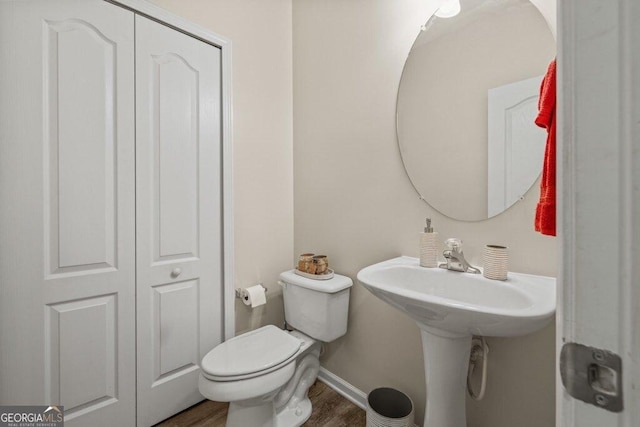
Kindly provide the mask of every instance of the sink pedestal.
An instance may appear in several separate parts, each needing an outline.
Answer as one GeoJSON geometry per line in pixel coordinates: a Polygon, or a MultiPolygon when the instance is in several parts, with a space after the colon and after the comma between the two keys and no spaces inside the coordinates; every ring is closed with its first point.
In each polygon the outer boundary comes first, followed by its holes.
{"type": "Polygon", "coordinates": [[[472,336],[455,334],[418,324],[421,330],[426,383],[426,407],[424,427],[466,427],[466,412],[465,408],[466,392],[466,382],[472,336]]]}
{"type": "Polygon", "coordinates": [[[438,268],[422,268],[417,258],[402,256],[366,267],[358,272],[358,280],[377,297],[404,312],[416,321],[422,332],[422,337],[427,396],[424,427],[466,427],[466,379],[473,332],[479,335],[502,337],[521,336],[541,329],[553,319],[556,303],[554,278],[509,272],[507,281],[490,280],[479,274],[466,274],[438,268]]]}

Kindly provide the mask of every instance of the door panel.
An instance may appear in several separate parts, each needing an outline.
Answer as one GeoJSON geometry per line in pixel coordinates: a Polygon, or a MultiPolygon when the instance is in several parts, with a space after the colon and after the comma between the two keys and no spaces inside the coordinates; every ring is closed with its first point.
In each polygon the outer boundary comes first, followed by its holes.
{"type": "Polygon", "coordinates": [[[115,158],[116,137],[114,133],[117,107],[115,89],[116,44],[87,21],[75,19],[58,20],[44,20],[44,90],[45,94],[44,117],[47,128],[44,133],[45,191],[46,226],[50,241],[48,260],[51,274],[100,268],[115,267],[115,222],[116,210],[114,181],[117,177],[115,158]]]}
{"type": "Polygon", "coordinates": [[[136,99],[137,123],[136,137],[137,235],[137,269],[138,423],[143,426],[153,424],[202,400],[197,385],[200,359],[222,339],[221,200],[221,176],[220,49],[142,17],[136,16],[136,99]]]}
{"type": "Polygon", "coordinates": [[[154,187],[158,196],[154,208],[155,229],[158,230],[156,237],[156,262],[181,258],[198,257],[198,247],[199,224],[198,217],[198,110],[199,106],[198,71],[193,68],[179,55],[171,53],[153,57],[153,73],[150,85],[154,90],[150,101],[153,108],[153,120],[157,125],[153,137],[155,159],[154,187]]]}
{"type": "Polygon", "coordinates": [[[0,405],[64,404],[66,422],[68,426],[133,425],[135,421],[135,299],[134,48],[134,13],[99,0],[77,1],[0,1],[1,44],[0,105],[0,231],[1,241],[0,270],[0,405]]]}
{"type": "Polygon", "coordinates": [[[47,355],[46,362],[49,368],[48,378],[50,398],[46,401],[60,401],[65,403],[65,410],[70,410],[117,398],[116,391],[117,378],[116,373],[116,294],[109,295],[50,305],[48,312],[48,327],[45,331],[45,338],[47,355]],[[87,346],[86,342],[91,342],[92,346],[87,346]],[[81,376],[75,373],[84,372],[81,376]]]}
{"type": "Polygon", "coordinates": [[[154,299],[153,312],[155,316],[153,327],[154,331],[154,353],[156,358],[155,362],[154,385],[159,381],[163,381],[168,376],[183,370],[192,370],[197,369],[200,362],[199,357],[198,326],[198,280],[185,281],[154,286],[154,299]]]}

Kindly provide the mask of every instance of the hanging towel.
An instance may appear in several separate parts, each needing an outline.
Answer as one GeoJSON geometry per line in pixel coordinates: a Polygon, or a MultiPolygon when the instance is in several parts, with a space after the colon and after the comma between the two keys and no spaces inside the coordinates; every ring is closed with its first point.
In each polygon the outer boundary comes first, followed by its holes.
{"type": "Polygon", "coordinates": [[[535,230],[545,235],[556,236],[556,60],[554,59],[549,65],[541,85],[539,102],[538,103],[539,113],[535,120],[535,124],[543,128],[547,129],[548,134],[545,151],[542,175],[540,186],[540,199],[536,209],[535,224],[535,230]]]}

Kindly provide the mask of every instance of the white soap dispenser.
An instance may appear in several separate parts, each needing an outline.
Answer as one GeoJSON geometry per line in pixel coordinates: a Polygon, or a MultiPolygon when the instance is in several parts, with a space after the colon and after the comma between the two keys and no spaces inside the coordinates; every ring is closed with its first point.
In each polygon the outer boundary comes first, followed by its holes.
{"type": "Polygon", "coordinates": [[[424,267],[433,268],[438,266],[437,260],[438,238],[438,233],[433,231],[431,224],[431,218],[426,218],[426,227],[424,228],[424,232],[420,233],[420,266],[424,267]]]}

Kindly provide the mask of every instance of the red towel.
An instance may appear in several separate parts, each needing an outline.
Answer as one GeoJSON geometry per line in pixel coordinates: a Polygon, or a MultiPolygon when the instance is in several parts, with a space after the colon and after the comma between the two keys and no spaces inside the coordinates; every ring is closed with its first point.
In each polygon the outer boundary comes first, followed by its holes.
{"type": "Polygon", "coordinates": [[[543,234],[554,236],[556,235],[556,61],[555,59],[549,64],[547,72],[542,82],[540,90],[540,96],[538,105],[539,113],[535,121],[536,125],[547,129],[548,133],[544,157],[544,161],[540,189],[540,200],[536,209],[535,226],[535,230],[543,234]]]}

